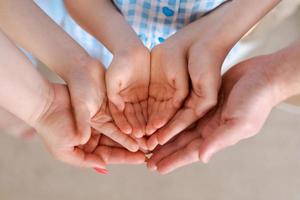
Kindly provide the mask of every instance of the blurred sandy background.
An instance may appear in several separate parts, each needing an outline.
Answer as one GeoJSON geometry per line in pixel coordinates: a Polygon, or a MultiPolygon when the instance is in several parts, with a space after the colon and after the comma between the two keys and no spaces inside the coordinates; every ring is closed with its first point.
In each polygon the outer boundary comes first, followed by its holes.
{"type": "MultiPolygon", "coordinates": [[[[171,200],[241,200],[260,200],[264,199],[283,200],[300,200],[300,194],[300,113],[299,108],[282,105],[273,111],[262,132],[256,137],[243,142],[217,155],[210,164],[206,165],[199,163],[186,167],[166,176],[162,176],[147,171],[144,166],[119,166],[109,167],[110,175],[105,176],[96,174],[93,170],[85,170],[74,168],[53,160],[40,143],[38,138],[29,141],[17,140],[6,134],[0,134],[0,200],[72,199],[77,200],[85,199],[122,200],[148,200],[152,199],[171,200]]],[[[269,15],[242,43],[246,48],[241,57],[246,57],[270,52],[285,46],[300,37],[300,9],[290,16],[291,9],[296,8],[294,4],[296,0],[282,2],[282,7],[269,15]]],[[[296,105],[299,101],[292,100],[296,105]]]]}

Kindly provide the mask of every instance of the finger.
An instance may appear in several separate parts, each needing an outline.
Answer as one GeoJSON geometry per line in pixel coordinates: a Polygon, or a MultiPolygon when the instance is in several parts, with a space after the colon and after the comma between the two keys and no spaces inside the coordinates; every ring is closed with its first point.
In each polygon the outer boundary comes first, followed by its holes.
{"type": "Polygon", "coordinates": [[[159,144],[162,145],[163,145],[169,141],[172,138],[188,127],[198,119],[198,118],[193,110],[189,108],[184,108],[178,112],[177,113],[166,126],[159,130],[155,133],[159,144]]]}
{"type": "Polygon", "coordinates": [[[110,111],[113,118],[116,124],[120,129],[123,132],[127,134],[131,134],[132,132],[132,128],[126,118],[123,112],[119,111],[114,104],[110,102],[109,105],[110,111]]]}
{"type": "Polygon", "coordinates": [[[85,153],[82,149],[75,147],[76,148],[73,147],[72,149],[60,151],[57,151],[57,155],[56,158],[66,163],[70,164],[74,166],[88,168],[100,168],[105,169],[106,167],[106,163],[98,156],[94,154],[90,153],[85,153]]]}
{"type": "Polygon", "coordinates": [[[174,107],[172,103],[172,100],[168,100],[170,101],[164,101],[159,104],[157,109],[158,109],[156,114],[154,115],[152,120],[154,125],[155,125],[156,130],[161,128],[162,127],[173,117],[177,110],[178,109],[174,107]]]}
{"type": "Polygon", "coordinates": [[[84,152],[88,153],[92,153],[98,145],[99,141],[101,137],[101,135],[97,134],[92,134],[92,135],[89,140],[85,145],[84,144],[82,150],[83,148],[84,152]]]}
{"type": "Polygon", "coordinates": [[[144,118],[147,123],[148,119],[148,106],[147,99],[146,101],[142,101],[141,103],[142,111],[144,118]]]}
{"type": "Polygon", "coordinates": [[[174,82],[175,90],[176,88],[175,93],[173,97],[173,104],[175,107],[176,108],[180,108],[182,105],[184,101],[187,97],[189,93],[189,77],[188,72],[187,72],[185,67],[181,69],[185,70],[178,74],[180,74],[180,76],[177,76],[174,82]]]}
{"type": "Polygon", "coordinates": [[[249,130],[236,122],[232,121],[229,121],[217,128],[213,133],[209,134],[207,134],[207,136],[204,140],[203,144],[199,152],[201,160],[205,163],[207,163],[215,153],[220,151],[225,148],[231,146],[235,144],[239,141],[247,137],[243,136],[245,135],[249,136],[248,135],[249,130]]]}
{"type": "Polygon", "coordinates": [[[166,174],[171,172],[176,169],[192,163],[200,161],[199,160],[199,148],[200,148],[203,141],[202,138],[199,138],[194,140],[189,144],[183,148],[169,156],[160,161],[157,165],[157,171],[161,174],[166,174]]]}
{"type": "Polygon", "coordinates": [[[110,138],[116,142],[120,144],[129,150],[134,152],[138,150],[139,148],[139,147],[135,140],[133,140],[130,136],[123,133],[112,123],[108,123],[102,124],[91,123],[92,127],[106,136],[110,138]]]}
{"type": "Polygon", "coordinates": [[[99,140],[99,145],[102,145],[112,147],[123,148],[123,146],[118,143],[114,141],[108,137],[104,135],[102,135],[100,141],[99,140]]]}
{"type": "Polygon", "coordinates": [[[133,105],[130,103],[126,103],[125,109],[124,112],[126,117],[132,128],[132,132],[131,134],[135,137],[141,137],[139,136],[143,135],[142,125],[139,122],[136,115],[133,105]]]}
{"type": "Polygon", "coordinates": [[[107,86],[107,94],[109,101],[113,103],[120,112],[123,112],[125,108],[125,103],[122,97],[119,93],[120,91],[120,87],[121,83],[116,82],[110,83],[112,82],[107,81],[106,88],[107,86]]]}
{"type": "Polygon", "coordinates": [[[148,114],[149,112],[148,117],[149,115],[148,120],[146,128],[146,135],[151,135],[159,128],[156,128],[156,124],[154,122],[154,118],[155,120],[156,116],[158,113],[159,104],[160,102],[155,100],[151,98],[150,100],[149,98],[148,110],[148,114]]]}
{"type": "Polygon", "coordinates": [[[141,152],[130,152],[125,149],[121,148],[115,148],[103,146],[99,146],[95,151],[95,155],[96,154],[104,160],[106,164],[141,164],[145,162],[145,157],[143,153],[141,152]]]}
{"type": "Polygon", "coordinates": [[[144,151],[148,151],[148,148],[146,139],[142,137],[143,138],[135,138],[136,142],[137,142],[140,149],[144,151]]]}
{"type": "Polygon", "coordinates": [[[83,145],[87,143],[90,138],[91,134],[91,128],[89,124],[90,120],[91,117],[87,107],[84,105],[80,103],[76,103],[76,100],[73,100],[72,104],[74,112],[76,125],[77,132],[79,140],[78,143],[79,144],[83,145]]]}
{"type": "Polygon", "coordinates": [[[150,171],[156,170],[157,167],[156,166],[158,162],[176,151],[178,151],[189,143],[196,138],[201,136],[201,132],[196,129],[195,129],[191,131],[186,131],[180,134],[175,140],[168,143],[157,150],[155,149],[152,156],[151,157],[148,161],[147,164],[148,169],[152,170],[150,171]]]}
{"type": "Polygon", "coordinates": [[[141,133],[140,135],[136,135],[137,138],[140,138],[144,136],[145,135],[146,121],[143,114],[142,106],[138,103],[134,103],[133,106],[136,116],[136,117],[138,121],[141,126],[142,131],[139,133],[141,133]]]}

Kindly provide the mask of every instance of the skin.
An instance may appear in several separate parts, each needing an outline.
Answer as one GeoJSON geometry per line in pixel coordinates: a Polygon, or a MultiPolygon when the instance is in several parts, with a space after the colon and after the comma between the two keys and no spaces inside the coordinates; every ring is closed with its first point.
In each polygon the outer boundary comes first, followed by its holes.
{"type": "MultiPolygon", "coordinates": [[[[1,54],[0,65],[0,76],[5,84],[1,84],[0,89],[1,98],[0,102],[0,106],[7,109],[7,111],[16,116],[31,126],[36,130],[43,140],[48,149],[53,155],[57,159],[76,166],[105,168],[107,164],[114,163],[127,163],[136,164],[144,162],[144,155],[140,152],[133,153],[117,145],[109,139],[104,140],[100,140],[94,150],[85,151],[85,146],[81,146],[81,135],[76,128],[76,122],[73,114],[71,102],[68,89],[65,85],[59,85],[50,83],[39,74],[28,60],[13,43],[8,38],[4,33],[0,32],[0,50],[1,54]]],[[[104,103],[96,118],[93,126],[97,129],[98,136],[105,135],[110,137],[121,143],[126,141],[133,146],[126,146],[133,151],[137,151],[138,147],[135,142],[129,137],[121,133],[111,121],[107,107],[104,103]]],[[[86,145],[90,147],[90,139],[86,145]]]]}
{"type": "Polygon", "coordinates": [[[150,102],[149,104],[150,114],[148,125],[150,125],[150,134],[156,131],[150,138],[148,142],[149,149],[152,150],[159,144],[164,146],[168,141],[202,117],[212,108],[217,104],[219,90],[221,83],[221,70],[222,64],[230,50],[243,36],[254,25],[275,6],[280,2],[272,0],[262,2],[257,0],[258,6],[254,1],[244,0],[242,1],[230,1],[204,17],[184,27],[160,45],[153,49],[151,53],[151,61],[150,102]],[[236,16],[242,16],[237,19],[236,16]],[[191,84],[187,84],[190,80],[191,84]]]}
{"type": "Polygon", "coordinates": [[[106,1],[94,0],[86,2],[78,0],[67,0],[65,3],[70,13],[78,23],[108,48],[113,55],[113,60],[107,71],[106,76],[107,94],[110,102],[109,105],[113,118],[119,128],[126,134],[130,134],[139,141],[146,143],[137,139],[145,135],[145,130],[147,119],[147,107],[148,91],[150,75],[150,53],[143,45],[134,31],[128,24],[124,18],[114,6],[111,1],[105,0],[106,1]],[[122,34],[119,34],[119,30],[122,30],[122,34]]]}
{"type": "Polygon", "coordinates": [[[71,98],[72,105],[76,121],[76,128],[81,135],[81,144],[85,144],[89,140],[91,133],[91,128],[89,124],[90,120],[97,112],[100,107],[105,96],[104,88],[99,87],[102,79],[97,76],[104,76],[103,66],[98,61],[91,59],[83,49],[74,41],[57,25],[31,0],[18,1],[16,0],[1,0],[0,3],[0,27],[10,38],[20,46],[26,49],[45,64],[53,71],[59,75],[67,83],[71,98]],[[11,12],[12,9],[16,12],[11,12]]]}
{"type": "Polygon", "coordinates": [[[183,132],[174,140],[156,150],[148,162],[149,169],[156,170],[162,174],[168,173],[178,168],[201,160],[206,164],[215,153],[233,145],[244,139],[254,136],[260,131],[271,111],[277,104],[292,96],[300,93],[300,72],[299,68],[300,60],[298,56],[300,49],[300,44],[299,42],[274,54],[252,58],[236,65],[228,72],[223,76],[222,89],[219,98],[219,104],[215,109],[206,115],[204,119],[200,120],[195,127],[183,132]],[[257,115],[258,111],[261,114],[257,115]]]}

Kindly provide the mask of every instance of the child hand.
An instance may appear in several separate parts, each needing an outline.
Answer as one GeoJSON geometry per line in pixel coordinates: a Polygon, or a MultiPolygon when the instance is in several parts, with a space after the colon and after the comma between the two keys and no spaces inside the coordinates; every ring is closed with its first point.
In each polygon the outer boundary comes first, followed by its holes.
{"type": "Polygon", "coordinates": [[[218,107],[198,123],[197,127],[184,132],[176,139],[156,151],[148,163],[148,167],[153,170],[157,169],[161,173],[165,174],[185,165],[201,160],[207,163],[213,154],[244,139],[251,137],[258,133],[266,120],[271,110],[278,102],[278,95],[273,91],[276,91],[274,84],[270,82],[269,76],[266,72],[266,66],[269,66],[270,60],[263,57],[259,57],[241,63],[232,68],[224,77],[218,107]]]}
{"type": "Polygon", "coordinates": [[[109,107],[113,118],[116,124],[124,133],[129,134],[137,138],[140,138],[144,136],[147,119],[147,105],[150,70],[150,55],[147,48],[144,47],[114,54],[113,60],[106,73],[106,81],[108,98],[110,102],[109,107]]]}
{"type": "Polygon", "coordinates": [[[188,75],[186,59],[186,51],[177,41],[172,39],[168,39],[163,43],[155,47],[151,52],[151,74],[149,91],[148,110],[149,117],[147,125],[146,130],[147,135],[151,135],[158,129],[162,127],[173,117],[176,112],[181,106],[188,94],[188,75]]]}

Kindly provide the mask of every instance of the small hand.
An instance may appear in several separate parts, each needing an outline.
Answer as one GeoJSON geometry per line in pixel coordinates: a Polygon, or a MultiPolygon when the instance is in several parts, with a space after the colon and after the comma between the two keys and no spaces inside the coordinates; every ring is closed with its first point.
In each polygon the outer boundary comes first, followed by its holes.
{"type": "Polygon", "coordinates": [[[271,69],[270,60],[266,57],[257,57],[241,63],[232,68],[223,78],[222,88],[219,100],[219,104],[217,108],[200,121],[196,128],[183,132],[178,138],[157,150],[149,161],[147,166],[152,170],[156,169],[162,174],[168,173],[179,167],[201,160],[204,162],[208,162],[212,155],[217,152],[242,140],[257,134],[266,120],[271,110],[278,102],[278,98],[274,91],[274,84],[271,83],[267,71],[271,69]]]}
{"type": "Polygon", "coordinates": [[[147,119],[147,106],[148,92],[150,73],[150,56],[147,48],[136,50],[130,52],[115,54],[112,62],[107,71],[106,77],[107,91],[109,101],[109,107],[113,118],[116,124],[121,130],[123,132],[127,134],[132,134],[133,137],[140,138],[144,136],[147,119]]]}
{"type": "MultiPolygon", "coordinates": [[[[188,76],[186,58],[186,54],[185,49],[181,48],[176,43],[171,40],[166,40],[165,42],[155,47],[151,52],[151,73],[149,93],[148,108],[148,112],[149,116],[147,125],[146,130],[147,135],[151,135],[157,130],[162,127],[174,116],[177,111],[181,106],[188,94],[188,76]]],[[[154,145],[150,145],[150,147],[154,145]]]]}
{"type": "MultiPolygon", "coordinates": [[[[207,113],[217,102],[218,95],[221,79],[220,71],[222,63],[225,58],[225,54],[219,54],[206,45],[198,42],[193,44],[187,51],[187,63],[185,67],[188,69],[189,76],[191,80],[191,85],[192,85],[190,93],[183,105],[183,107],[178,110],[174,117],[163,127],[150,137],[148,144],[150,149],[154,149],[158,144],[162,145],[168,142],[172,138],[188,127],[207,113]]],[[[179,58],[179,55],[173,55],[171,61],[178,62],[175,58],[179,58]]],[[[171,65],[173,71],[174,65],[171,65]]],[[[185,74],[180,76],[186,76],[185,74]]],[[[181,83],[179,84],[183,85],[185,84],[181,83]]]]}

